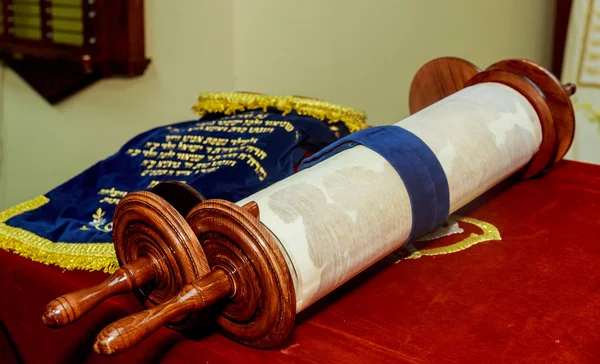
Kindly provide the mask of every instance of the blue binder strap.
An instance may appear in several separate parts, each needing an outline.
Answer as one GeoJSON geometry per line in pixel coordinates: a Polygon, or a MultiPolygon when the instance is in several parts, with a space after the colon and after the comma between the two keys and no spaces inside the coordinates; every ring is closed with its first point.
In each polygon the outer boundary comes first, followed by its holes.
{"type": "Polygon", "coordinates": [[[299,169],[302,170],[308,168],[334,155],[357,145],[362,145],[369,148],[383,157],[392,165],[404,183],[410,200],[412,212],[412,225],[408,240],[429,233],[442,225],[448,218],[450,205],[448,181],[444,171],[437,157],[422,140],[410,132],[398,126],[380,126],[362,130],[349,135],[337,141],[310,157],[304,160],[299,169]]]}

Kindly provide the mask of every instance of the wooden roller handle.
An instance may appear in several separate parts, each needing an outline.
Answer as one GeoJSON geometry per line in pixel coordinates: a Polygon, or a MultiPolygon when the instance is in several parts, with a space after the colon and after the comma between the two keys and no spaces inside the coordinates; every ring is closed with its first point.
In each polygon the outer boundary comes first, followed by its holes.
{"type": "Polygon", "coordinates": [[[568,83],[563,85],[563,90],[568,94],[566,95],[572,96],[576,91],[576,85],[572,83],[568,83]]]}
{"type": "Polygon", "coordinates": [[[134,288],[138,288],[154,280],[156,276],[156,271],[153,263],[151,259],[145,257],[141,257],[117,270],[113,275],[103,282],[95,286],[90,287],[64,295],[52,301],[46,306],[45,311],[42,317],[44,324],[49,327],[62,327],[70,324],[79,319],[103,301],[112,296],[123,293],[131,292],[134,288]]]}
{"type": "Polygon", "coordinates": [[[227,272],[220,268],[216,268],[210,273],[202,278],[183,287],[179,294],[163,304],[126,317],[115,322],[108,326],[99,333],[94,344],[94,350],[101,355],[111,355],[126,351],[175,318],[185,314],[198,311],[213,304],[231,293],[233,286],[227,272]]]}

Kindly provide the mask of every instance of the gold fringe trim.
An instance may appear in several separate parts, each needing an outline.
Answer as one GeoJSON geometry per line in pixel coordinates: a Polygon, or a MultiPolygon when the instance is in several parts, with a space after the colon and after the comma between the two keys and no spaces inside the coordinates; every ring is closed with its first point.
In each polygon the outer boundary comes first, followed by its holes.
{"type": "Polygon", "coordinates": [[[312,117],[322,121],[327,120],[329,124],[342,121],[351,133],[370,127],[366,124],[367,117],[365,113],[353,108],[316,99],[296,96],[275,96],[255,93],[235,92],[217,92],[215,93],[200,93],[197,104],[193,106],[193,110],[199,115],[202,116],[208,113],[223,113],[228,115],[249,110],[261,109],[266,112],[268,108],[275,108],[281,111],[285,115],[295,110],[299,115],[304,115],[312,117]]]}
{"type": "Polygon", "coordinates": [[[41,196],[14,206],[0,213],[0,249],[13,252],[28,259],[48,265],[55,265],[68,270],[77,269],[91,271],[101,270],[108,273],[116,271],[119,267],[114,248],[112,243],[73,243],[53,242],[26,230],[6,225],[7,220],[19,214],[37,209],[50,201],[46,196],[41,196]]]}

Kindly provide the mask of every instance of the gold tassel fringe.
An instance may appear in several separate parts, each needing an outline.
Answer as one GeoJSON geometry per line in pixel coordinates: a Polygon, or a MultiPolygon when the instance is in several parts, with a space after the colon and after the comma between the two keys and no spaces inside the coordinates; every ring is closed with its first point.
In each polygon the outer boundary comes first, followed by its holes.
{"type": "Polygon", "coordinates": [[[249,110],[261,109],[266,112],[268,108],[275,108],[282,112],[284,116],[292,111],[296,111],[299,115],[303,115],[312,117],[322,121],[326,120],[330,124],[342,121],[351,133],[370,127],[366,124],[367,117],[365,113],[353,108],[316,99],[296,96],[275,96],[262,94],[241,92],[216,92],[214,93],[200,93],[197,104],[193,106],[193,110],[199,115],[202,116],[208,113],[222,113],[228,115],[249,110]]]}
{"type": "Polygon", "coordinates": [[[68,270],[80,269],[78,270],[96,271],[100,270],[109,273],[116,271],[119,267],[114,248],[112,243],[71,243],[53,242],[26,230],[6,225],[7,220],[22,213],[36,209],[49,202],[48,198],[43,195],[33,199],[14,206],[0,213],[0,249],[11,251],[25,258],[48,265],[55,265],[68,270]]]}

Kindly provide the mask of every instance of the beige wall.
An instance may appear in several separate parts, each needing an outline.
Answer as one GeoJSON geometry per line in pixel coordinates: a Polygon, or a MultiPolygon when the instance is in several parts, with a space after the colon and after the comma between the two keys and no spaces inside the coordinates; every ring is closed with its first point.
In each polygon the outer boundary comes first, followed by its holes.
{"type": "Polygon", "coordinates": [[[515,57],[528,58],[547,66],[551,64],[551,54],[554,8],[553,0],[370,0],[356,0],[252,1],[236,0],[234,8],[234,60],[235,86],[239,89],[276,93],[288,93],[312,96],[348,104],[366,110],[372,124],[388,124],[408,115],[408,90],[413,76],[420,66],[433,58],[450,55],[465,58],[481,67],[485,67],[504,58],[515,57]]]}
{"type": "Polygon", "coordinates": [[[306,0],[302,1],[260,0],[146,0],[147,47],[152,63],[144,76],[136,79],[102,81],[58,106],[49,106],[11,71],[6,72],[3,90],[4,106],[2,112],[4,146],[0,193],[0,208],[6,207],[46,192],[101,159],[113,153],[129,138],[154,126],[186,120],[193,117],[190,109],[198,92],[240,90],[313,96],[354,106],[366,110],[372,124],[390,123],[407,116],[408,88],[413,75],[422,64],[435,57],[450,55],[463,57],[483,67],[504,58],[525,57],[546,66],[550,65],[553,10],[553,0],[509,0],[497,1],[463,0],[452,1],[438,0],[306,0]]]}

